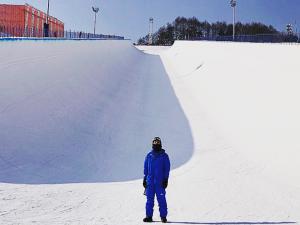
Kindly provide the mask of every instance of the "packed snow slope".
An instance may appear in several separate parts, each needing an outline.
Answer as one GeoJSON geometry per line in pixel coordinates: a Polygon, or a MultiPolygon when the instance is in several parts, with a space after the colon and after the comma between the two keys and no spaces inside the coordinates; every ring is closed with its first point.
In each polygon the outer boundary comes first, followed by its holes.
{"type": "Polygon", "coordinates": [[[188,122],[176,97],[162,63],[159,57],[144,54],[136,49],[127,41],[44,41],[23,41],[19,42],[0,42],[0,94],[0,182],[33,184],[54,183],[100,182],[123,181],[142,178],[141,168],[146,152],[151,149],[151,141],[154,136],[160,136],[166,140],[165,145],[173,153],[173,169],[186,162],[191,157],[193,142],[188,122]]]}
{"type": "Polygon", "coordinates": [[[260,164],[273,175],[275,179],[283,183],[300,186],[300,106],[299,102],[300,92],[299,86],[300,82],[300,71],[299,67],[300,45],[268,44],[198,42],[176,42],[172,48],[164,54],[164,62],[177,83],[181,83],[187,86],[191,96],[197,100],[197,108],[202,109],[217,131],[223,134],[228,142],[242,154],[250,160],[260,164]]]}
{"type": "Polygon", "coordinates": [[[199,215],[200,220],[247,221],[275,220],[280,221],[300,221],[300,106],[299,102],[300,94],[300,70],[299,66],[300,50],[300,45],[208,42],[199,42],[177,41],[170,49],[163,51],[162,47],[141,47],[140,49],[151,54],[159,54],[171,79],[172,84],[191,125],[194,141],[195,154],[192,159],[185,167],[173,172],[173,178],[177,185],[169,188],[186,197],[187,201],[175,195],[172,204],[179,204],[174,211],[174,215],[180,214],[187,209],[191,211],[187,215],[199,215]],[[188,184],[184,191],[180,191],[183,184],[188,184]]]}
{"type": "MultiPolygon", "coordinates": [[[[0,127],[1,148],[0,195],[0,225],[20,224],[59,225],[71,224],[94,225],[105,224],[140,225],[145,214],[145,198],[143,194],[142,177],[144,156],[149,149],[151,137],[161,136],[173,165],[167,190],[169,221],[176,224],[250,224],[255,225],[297,223],[300,219],[300,147],[299,143],[300,125],[300,111],[299,102],[300,92],[299,45],[204,42],[177,42],[171,47],[137,47],[149,55],[139,51],[126,42],[23,42],[0,45],[1,54],[0,65],[0,127]]],[[[157,206],[154,215],[154,221],[160,220],[157,206]]]]}

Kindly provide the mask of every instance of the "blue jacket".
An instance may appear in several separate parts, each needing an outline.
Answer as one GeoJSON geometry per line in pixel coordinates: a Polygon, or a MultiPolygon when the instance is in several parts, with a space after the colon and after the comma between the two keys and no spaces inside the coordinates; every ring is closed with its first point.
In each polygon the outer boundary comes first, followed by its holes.
{"type": "Polygon", "coordinates": [[[144,174],[146,178],[147,182],[148,185],[159,184],[161,185],[164,180],[168,180],[169,176],[170,168],[170,161],[168,156],[164,149],[158,152],[152,151],[148,153],[145,159],[144,166],[144,174]]]}

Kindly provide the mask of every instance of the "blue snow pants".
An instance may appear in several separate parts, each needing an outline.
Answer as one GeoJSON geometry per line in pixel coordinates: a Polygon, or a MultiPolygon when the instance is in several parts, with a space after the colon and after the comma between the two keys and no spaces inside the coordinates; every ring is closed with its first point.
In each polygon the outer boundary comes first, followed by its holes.
{"type": "Polygon", "coordinates": [[[166,196],[165,198],[166,193],[165,189],[160,185],[156,184],[157,185],[149,185],[149,187],[147,187],[146,193],[147,197],[146,208],[146,215],[147,217],[151,217],[153,216],[153,212],[155,196],[155,194],[159,205],[160,217],[167,217],[168,211],[167,212],[167,207],[166,196]]]}

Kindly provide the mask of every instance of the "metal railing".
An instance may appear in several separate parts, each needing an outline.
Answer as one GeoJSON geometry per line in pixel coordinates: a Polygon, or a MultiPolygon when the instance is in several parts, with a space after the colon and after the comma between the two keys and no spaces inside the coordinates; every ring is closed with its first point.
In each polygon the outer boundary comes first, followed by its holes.
{"type": "Polygon", "coordinates": [[[9,27],[1,26],[0,24],[0,38],[25,38],[23,39],[30,38],[37,38],[44,39],[42,38],[65,39],[113,39],[122,40],[125,38],[122,36],[111,35],[99,34],[94,34],[86,32],[78,31],[58,31],[60,30],[53,31],[49,30],[49,35],[48,37],[44,37],[44,30],[42,29],[25,28],[17,27],[9,27]]]}

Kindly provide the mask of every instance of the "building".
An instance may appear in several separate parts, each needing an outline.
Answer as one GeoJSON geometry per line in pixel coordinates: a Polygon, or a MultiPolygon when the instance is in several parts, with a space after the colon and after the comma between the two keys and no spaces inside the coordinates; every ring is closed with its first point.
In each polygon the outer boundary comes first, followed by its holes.
{"type": "MultiPolygon", "coordinates": [[[[27,4],[23,5],[0,4],[0,33],[5,34],[8,36],[23,37],[44,37],[44,23],[46,23],[47,14],[27,4]]],[[[49,25],[49,37],[64,37],[64,23],[56,18],[49,15],[48,21],[49,25]]]]}

